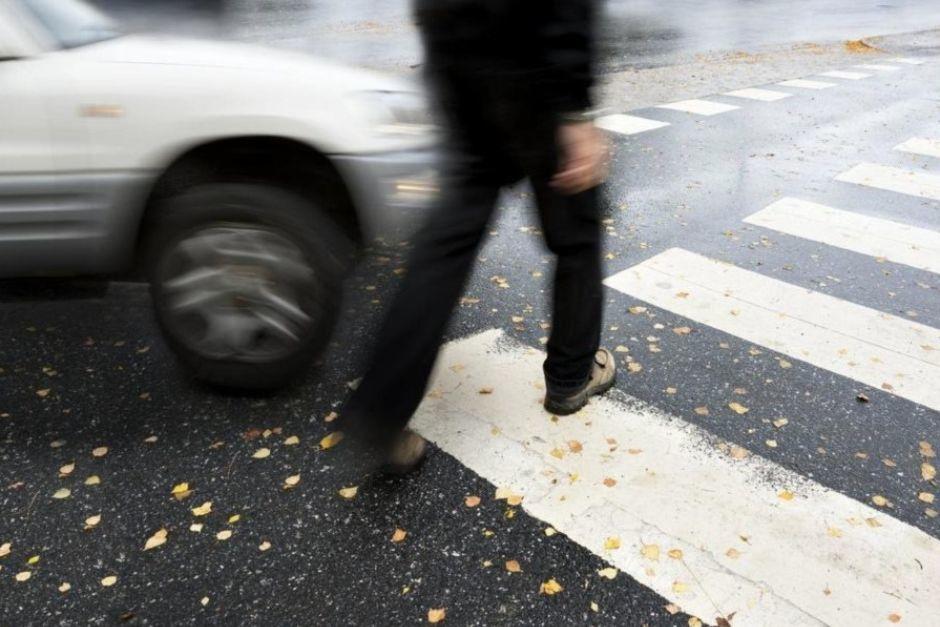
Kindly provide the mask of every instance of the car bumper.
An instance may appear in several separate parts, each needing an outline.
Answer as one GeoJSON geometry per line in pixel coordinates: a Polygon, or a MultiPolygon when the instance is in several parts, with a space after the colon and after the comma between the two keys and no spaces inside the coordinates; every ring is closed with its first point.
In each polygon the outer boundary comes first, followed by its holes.
{"type": "Polygon", "coordinates": [[[406,234],[411,231],[438,195],[438,178],[439,152],[432,149],[362,155],[333,155],[332,159],[346,183],[357,210],[363,234],[368,239],[406,234]]]}

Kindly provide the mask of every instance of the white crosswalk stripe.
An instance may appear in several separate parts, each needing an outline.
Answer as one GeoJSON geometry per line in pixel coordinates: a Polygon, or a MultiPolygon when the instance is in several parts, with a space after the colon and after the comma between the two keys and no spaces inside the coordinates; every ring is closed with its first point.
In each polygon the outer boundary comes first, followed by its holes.
{"type": "Polygon", "coordinates": [[[925,63],[925,60],[916,58],[901,57],[897,58],[889,59],[889,61],[893,62],[906,64],[911,65],[921,65],[925,63]]]}
{"type": "Polygon", "coordinates": [[[755,273],[680,249],[671,249],[605,280],[609,287],[685,317],[870,386],[887,390],[898,396],[940,411],[940,330],[755,273]]]}
{"type": "Polygon", "coordinates": [[[862,69],[875,71],[882,72],[891,72],[900,70],[901,68],[894,66],[879,64],[863,64],[861,65],[856,65],[857,68],[862,69]]]}
{"type": "MultiPolygon", "coordinates": [[[[411,426],[484,478],[523,497],[522,508],[689,612],[707,618],[735,613],[734,625],[882,625],[890,614],[902,616],[906,624],[930,625],[940,611],[940,542],[923,532],[764,459],[719,448],[709,433],[630,398],[596,400],[577,416],[550,419],[541,407],[541,352],[507,340],[500,331],[491,331],[449,344],[442,353],[430,393],[411,426]]],[[[580,585],[560,574],[561,585],[580,585]]]]}
{"type": "Polygon", "coordinates": [[[645,132],[669,126],[669,123],[631,115],[621,114],[615,114],[598,118],[595,123],[599,127],[605,130],[626,135],[631,135],[645,132]]]}
{"type": "Polygon", "coordinates": [[[744,222],[791,235],[924,270],[940,273],[940,233],[892,221],[872,217],[794,198],[783,198],[760,211],[745,218],[744,222]]]}
{"type": "Polygon", "coordinates": [[[940,158],[940,139],[918,138],[912,138],[895,147],[895,150],[927,156],[940,158]]]}
{"type": "Polygon", "coordinates": [[[833,78],[837,78],[849,80],[859,80],[868,78],[872,75],[858,72],[838,71],[828,71],[820,74],[820,76],[833,78]]]}
{"type": "Polygon", "coordinates": [[[778,83],[778,85],[786,87],[792,87],[815,90],[820,90],[835,87],[835,83],[802,79],[792,79],[794,80],[789,80],[778,83]]]}
{"type": "Polygon", "coordinates": [[[773,90],[754,88],[747,88],[724,93],[724,95],[729,96],[746,99],[767,102],[772,102],[781,100],[792,96],[792,94],[773,90]]]}
{"type": "Polygon", "coordinates": [[[697,99],[693,99],[660,105],[657,105],[657,108],[667,109],[680,111],[699,115],[710,116],[728,112],[739,109],[737,106],[711,101],[697,99]]]}
{"type": "Polygon", "coordinates": [[[870,163],[862,163],[837,176],[836,180],[895,192],[933,200],[940,200],[940,175],[919,171],[911,171],[900,168],[870,163]]]}

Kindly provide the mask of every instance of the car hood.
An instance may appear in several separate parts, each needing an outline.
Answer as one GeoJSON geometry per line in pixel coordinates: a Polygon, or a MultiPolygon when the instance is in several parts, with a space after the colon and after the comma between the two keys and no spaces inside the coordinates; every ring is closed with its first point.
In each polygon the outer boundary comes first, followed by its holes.
{"type": "Polygon", "coordinates": [[[350,66],[302,53],[279,50],[247,44],[152,35],[128,35],[75,50],[87,60],[115,63],[168,65],[225,69],[272,74],[316,76],[319,81],[327,81],[335,88],[374,90],[418,90],[417,83],[350,66]]]}

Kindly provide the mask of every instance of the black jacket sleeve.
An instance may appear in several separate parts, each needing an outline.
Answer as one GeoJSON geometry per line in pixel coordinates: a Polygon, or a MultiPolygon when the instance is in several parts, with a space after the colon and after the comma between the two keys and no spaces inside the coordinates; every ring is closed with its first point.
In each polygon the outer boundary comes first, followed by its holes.
{"type": "Polygon", "coordinates": [[[541,47],[545,74],[549,89],[548,94],[554,109],[561,113],[585,110],[592,107],[591,90],[594,74],[596,0],[540,0],[535,15],[539,20],[537,37],[541,47]]]}

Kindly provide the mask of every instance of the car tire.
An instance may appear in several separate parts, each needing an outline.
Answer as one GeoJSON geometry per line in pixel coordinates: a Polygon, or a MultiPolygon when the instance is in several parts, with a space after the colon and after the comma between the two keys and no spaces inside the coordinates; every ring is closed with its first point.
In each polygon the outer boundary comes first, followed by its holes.
{"type": "Polygon", "coordinates": [[[165,200],[146,227],[145,261],[157,322],[167,342],[185,368],[199,380],[212,385],[239,390],[269,390],[284,386],[303,374],[329,341],[339,313],[343,279],[353,256],[352,241],[310,200],[291,191],[268,185],[221,183],[197,186],[165,200]]]}

